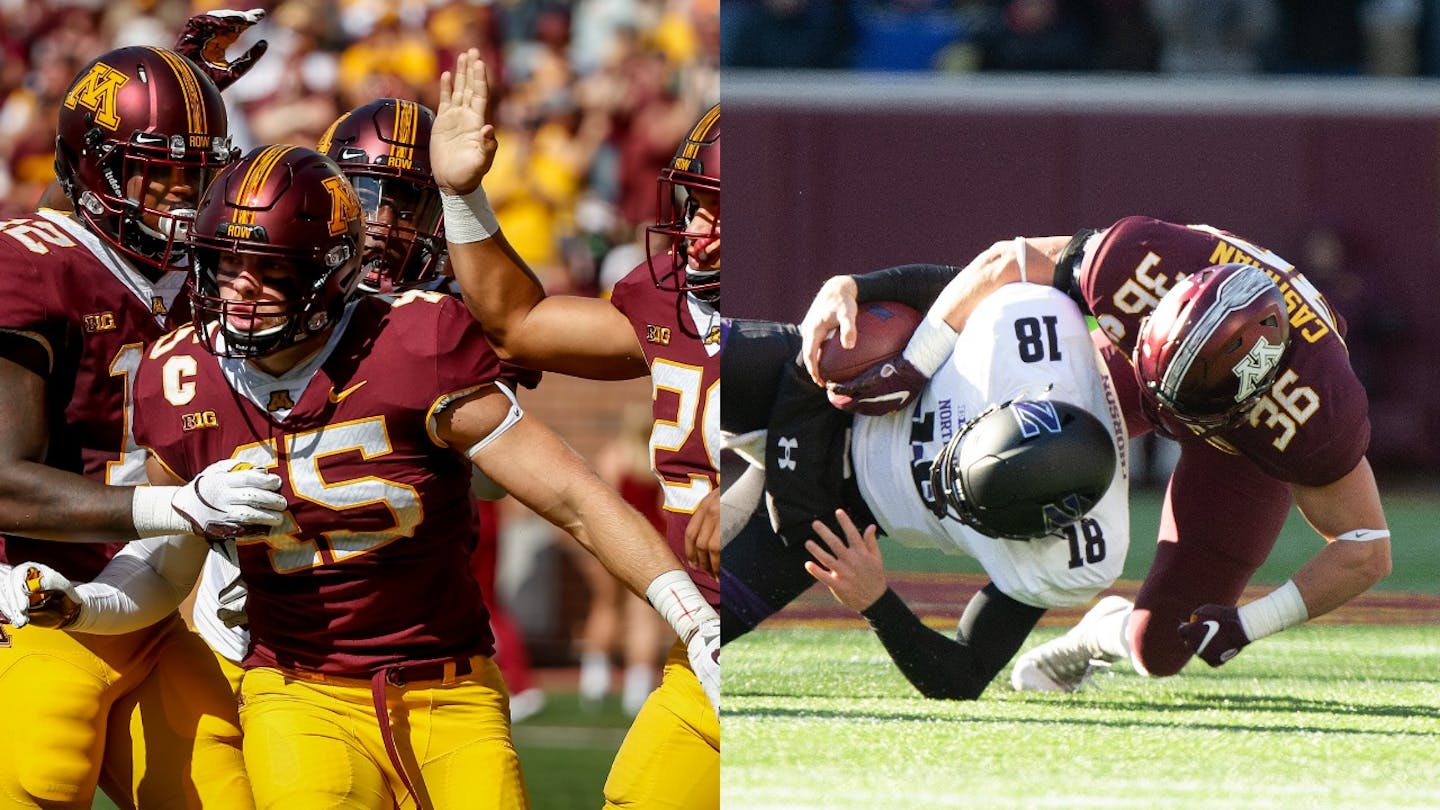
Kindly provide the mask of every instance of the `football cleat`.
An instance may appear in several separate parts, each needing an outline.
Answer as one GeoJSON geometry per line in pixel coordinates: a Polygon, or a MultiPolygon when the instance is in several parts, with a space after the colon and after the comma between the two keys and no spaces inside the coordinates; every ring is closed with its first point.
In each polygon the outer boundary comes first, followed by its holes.
{"type": "Polygon", "coordinates": [[[1038,646],[1019,657],[1012,668],[1011,685],[1017,691],[1073,692],[1080,690],[1098,671],[1109,668],[1120,657],[1104,652],[1094,640],[1094,631],[1097,624],[1108,617],[1133,609],[1133,604],[1120,596],[1107,596],[1088,612],[1076,626],[1060,637],[1038,646]]]}

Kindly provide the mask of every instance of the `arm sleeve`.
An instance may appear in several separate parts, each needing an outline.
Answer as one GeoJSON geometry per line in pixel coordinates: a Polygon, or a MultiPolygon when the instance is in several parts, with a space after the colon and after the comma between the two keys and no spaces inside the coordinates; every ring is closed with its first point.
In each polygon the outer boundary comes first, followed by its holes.
{"type": "Polygon", "coordinates": [[[917,615],[890,589],[863,614],[902,673],[925,697],[933,699],[976,700],[1019,648],[1044,611],[1018,602],[999,592],[992,583],[980,591],[969,604],[961,621],[959,637],[952,639],[925,626],[917,615]]]}
{"type": "Polygon", "coordinates": [[[120,550],[93,581],[75,586],[83,607],[78,618],[67,631],[107,635],[128,633],[152,625],[175,610],[194,585],[208,549],[201,540],[189,535],[170,535],[133,541],[120,550]]]}
{"type": "Polygon", "coordinates": [[[907,264],[854,276],[857,289],[857,303],[865,303],[873,301],[896,301],[907,305],[921,312],[927,311],[944,289],[960,272],[959,268],[946,265],[920,264],[907,264]]]}
{"type": "Polygon", "coordinates": [[[1084,248],[1090,237],[1097,233],[1097,229],[1081,229],[1071,239],[1057,256],[1052,284],[1057,289],[1076,300],[1081,301],[1076,277],[1084,254],[1084,248]]]}

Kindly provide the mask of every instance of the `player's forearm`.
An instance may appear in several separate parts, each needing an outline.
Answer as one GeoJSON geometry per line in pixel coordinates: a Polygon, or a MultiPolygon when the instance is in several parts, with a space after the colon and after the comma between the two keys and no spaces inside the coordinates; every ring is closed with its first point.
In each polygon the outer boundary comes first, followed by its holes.
{"type": "Polygon", "coordinates": [[[1309,618],[1325,614],[1343,605],[1384,579],[1391,571],[1390,541],[1386,539],[1363,540],[1336,540],[1329,543],[1297,572],[1292,579],[1305,603],[1309,618]]]}
{"type": "Polygon", "coordinates": [[[1050,284],[1054,278],[1055,260],[1070,237],[1017,238],[996,242],[978,255],[946,286],[930,309],[930,313],[942,317],[957,332],[962,331],[971,313],[987,296],[1004,285],[1023,281],[1039,284],[1050,284]]]}
{"type": "Polygon", "coordinates": [[[74,542],[121,542],[137,537],[132,514],[133,487],[111,487],[79,475],[30,461],[11,461],[0,472],[0,531],[40,539],[74,542]]]}
{"type": "Polygon", "coordinates": [[[543,286],[510,245],[502,232],[480,241],[460,243],[448,242],[449,262],[464,294],[464,301],[502,358],[507,359],[524,352],[525,330],[521,327],[527,315],[544,296],[543,286]]]}
{"type": "Polygon", "coordinates": [[[969,646],[928,628],[893,590],[888,589],[881,598],[863,612],[892,659],[905,677],[925,697],[933,699],[972,700],[978,698],[996,673],[983,671],[982,663],[969,646]]]}
{"type": "MultiPolygon", "coordinates": [[[[67,629],[73,632],[108,635],[128,633],[150,626],[177,609],[196,579],[194,574],[187,581],[174,582],[145,559],[145,553],[126,553],[122,550],[92,582],[76,585],[82,608],[76,620],[67,629]]],[[[197,539],[175,537],[137,541],[136,545],[155,542],[196,543],[203,549],[203,542],[197,539]]]]}

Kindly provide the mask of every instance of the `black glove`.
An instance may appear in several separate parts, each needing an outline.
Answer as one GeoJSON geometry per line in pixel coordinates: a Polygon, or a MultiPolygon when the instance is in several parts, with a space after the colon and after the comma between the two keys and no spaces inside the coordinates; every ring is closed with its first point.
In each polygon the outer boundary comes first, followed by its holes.
{"type": "Polygon", "coordinates": [[[215,83],[222,92],[247,72],[268,48],[268,41],[260,40],[241,56],[233,60],[227,60],[225,53],[241,34],[265,17],[266,11],[258,8],[247,11],[219,10],[189,17],[173,48],[203,70],[215,83]]]}
{"type": "Polygon", "coordinates": [[[1182,640],[1191,651],[1212,667],[1218,667],[1233,658],[1251,641],[1241,624],[1237,607],[1208,604],[1195,609],[1188,622],[1179,625],[1178,631],[1182,640]]]}

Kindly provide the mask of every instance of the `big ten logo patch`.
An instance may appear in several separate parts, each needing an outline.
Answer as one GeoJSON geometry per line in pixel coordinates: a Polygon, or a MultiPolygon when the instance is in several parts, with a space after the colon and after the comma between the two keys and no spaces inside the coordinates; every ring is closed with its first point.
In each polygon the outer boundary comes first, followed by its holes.
{"type": "Polygon", "coordinates": [[[191,413],[187,413],[182,416],[182,430],[187,432],[199,429],[218,427],[218,418],[213,409],[191,413]]]}
{"type": "Polygon", "coordinates": [[[83,328],[86,333],[95,333],[113,331],[117,328],[116,318],[112,312],[101,312],[82,316],[83,328]]]}
{"type": "Polygon", "coordinates": [[[669,345],[671,337],[671,330],[669,327],[647,324],[646,331],[646,338],[647,342],[660,345],[669,345]]]}

